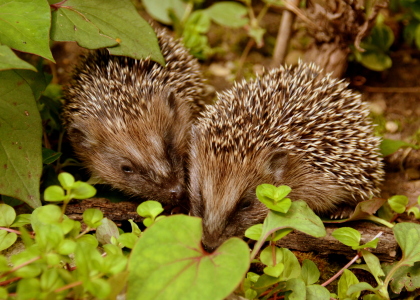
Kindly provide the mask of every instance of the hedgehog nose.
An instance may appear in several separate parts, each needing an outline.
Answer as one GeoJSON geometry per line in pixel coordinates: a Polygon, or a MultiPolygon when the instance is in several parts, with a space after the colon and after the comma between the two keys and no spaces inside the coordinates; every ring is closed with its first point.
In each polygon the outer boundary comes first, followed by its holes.
{"type": "Polygon", "coordinates": [[[173,200],[178,201],[182,200],[186,195],[184,190],[182,186],[179,185],[174,187],[169,191],[170,193],[170,195],[173,200]]]}

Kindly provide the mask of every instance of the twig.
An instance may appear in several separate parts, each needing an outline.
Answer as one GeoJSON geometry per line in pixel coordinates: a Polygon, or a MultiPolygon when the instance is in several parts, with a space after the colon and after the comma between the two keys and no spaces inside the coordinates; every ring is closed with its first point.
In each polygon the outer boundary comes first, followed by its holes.
{"type": "MultiPolygon", "coordinates": [[[[273,66],[277,66],[284,63],[285,58],[291,34],[294,21],[295,14],[289,10],[284,10],[283,14],[276,40],[276,43],[273,58],[273,66]]],[[[287,3],[290,2],[290,5],[295,7],[299,4],[299,0],[290,0],[285,2],[287,3]]]]}
{"type": "MultiPolygon", "coordinates": [[[[361,254],[358,254],[361,252],[358,252],[354,258],[341,269],[333,276],[328,280],[322,284],[320,285],[324,287],[326,286],[335,280],[343,273],[345,269],[347,269],[357,260],[361,257],[361,254]]],[[[370,241],[377,239],[375,238],[379,238],[383,233],[384,232],[380,232],[370,241]]]]}

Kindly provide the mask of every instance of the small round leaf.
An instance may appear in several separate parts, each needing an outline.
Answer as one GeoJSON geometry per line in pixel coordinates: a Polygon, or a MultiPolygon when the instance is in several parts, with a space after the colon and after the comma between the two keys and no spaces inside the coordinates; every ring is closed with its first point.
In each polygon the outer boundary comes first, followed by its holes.
{"type": "Polygon", "coordinates": [[[69,173],[63,172],[58,175],[58,179],[63,188],[67,190],[70,190],[73,186],[75,182],[74,176],[69,173]]]}
{"type": "Polygon", "coordinates": [[[44,199],[47,201],[55,202],[58,201],[62,201],[66,199],[65,193],[62,187],[61,187],[57,185],[53,185],[46,188],[46,189],[44,192],[44,199]]]}

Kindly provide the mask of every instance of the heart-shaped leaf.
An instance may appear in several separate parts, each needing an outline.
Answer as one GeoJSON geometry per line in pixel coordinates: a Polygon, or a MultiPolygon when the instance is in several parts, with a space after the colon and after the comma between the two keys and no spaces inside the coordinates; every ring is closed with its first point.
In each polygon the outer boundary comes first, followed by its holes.
{"type": "Polygon", "coordinates": [[[212,253],[205,252],[201,245],[202,230],[201,219],[182,215],[176,215],[165,218],[154,224],[145,231],[131,253],[129,267],[130,272],[128,285],[127,300],[139,299],[143,300],[154,299],[181,299],[222,300],[236,288],[242,280],[249,266],[249,248],[241,239],[233,238],[228,240],[212,253]]]}
{"type": "Polygon", "coordinates": [[[269,266],[265,267],[263,271],[267,275],[277,278],[281,275],[284,269],[284,267],[283,263],[279,263],[274,266],[269,266]]]}

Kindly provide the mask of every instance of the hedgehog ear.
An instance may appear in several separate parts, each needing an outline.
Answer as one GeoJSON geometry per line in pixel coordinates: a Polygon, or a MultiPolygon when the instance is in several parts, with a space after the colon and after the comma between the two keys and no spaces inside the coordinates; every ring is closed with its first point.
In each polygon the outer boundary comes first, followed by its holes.
{"type": "Polygon", "coordinates": [[[275,181],[277,182],[281,181],[284,176],[285,170],[290,158],[287,150],[276,150],[272,152],[271,152],[269,158],[268,156],[268,160],[269,166],[268,164],[270,174],[272,174],[274,178],[275,181]]]}
{"type": "Polygon", "coordinates": [[[78,145],[79,148],[83,148],[87,150],[89,150],[89,143],[86,142],[87,140],[86,134],[81,130],[75,127],[70,127],[67,131],[68,136],[71,141],[73,145],[78,145]]]}

